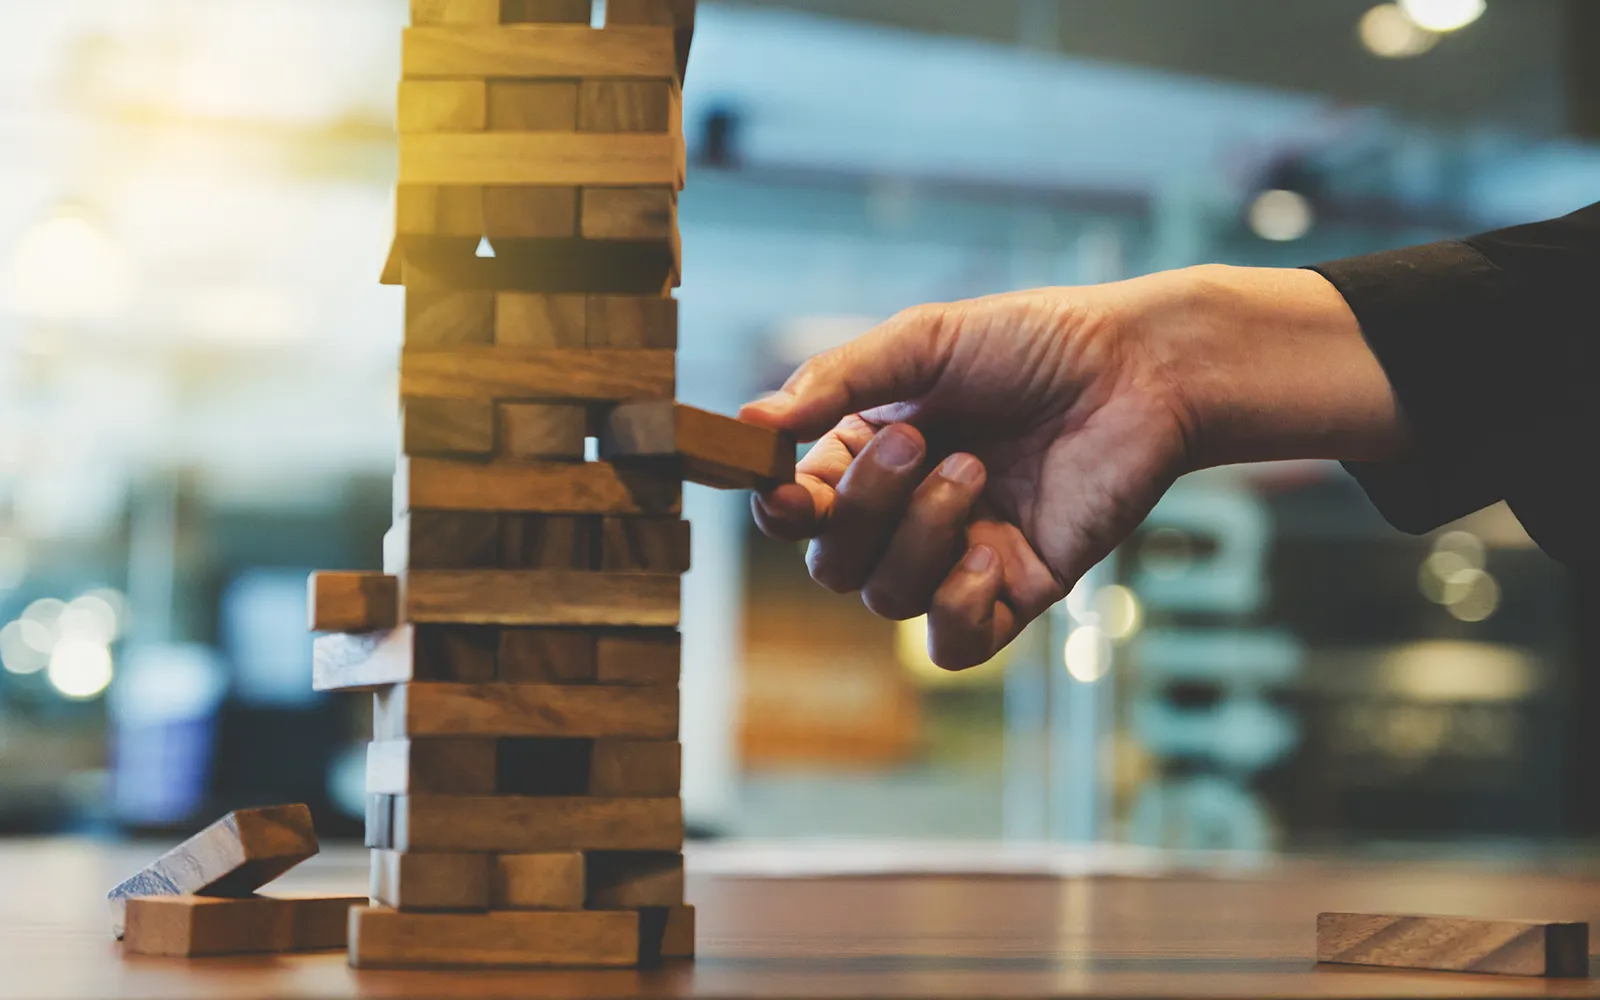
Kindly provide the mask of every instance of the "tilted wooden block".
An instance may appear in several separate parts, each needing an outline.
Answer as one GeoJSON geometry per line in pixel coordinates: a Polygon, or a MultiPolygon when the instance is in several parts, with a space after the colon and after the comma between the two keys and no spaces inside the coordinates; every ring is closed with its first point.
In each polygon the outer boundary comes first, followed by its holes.
{"type": "Polygon", "coordinates": [[[478,184],[453,182],[445,184],[402,184],[396,188],[396,236],[413,236],[458,237],[463,241],[462,247],[470,252],[476,249],[476,242],[485,232],[483,188],[478,184]]]}
{"type": "Polygon", "coordinates": [[[402,74],[406,78],[450,77],[548,79],[607,78],[674,79],[678,74],[673,31],[655,26],[631,26],[598,30],[578,25],[520,25],[509,30],[502,27],[465,25],[437,27],[412,27],[405,31],[402,43],[402,74]]]}
{"type": "Polygon", "coordinates": [[[572,514],[673,514],[681,508],[681,482],[673,477],[644,470],[619,469],[609,463],[475,463],[426,458],[403,459],[396,464],[396,513],[414,509],[565,513],[572,514]]]}
{"type": "Polygon", "coordinates": [[[496,323],[496,300],[493,292],[470,292],[428,291],[409,287],[406,291],[405,343],[408,347],[420,349],[444,349],[463,346],[489,346],[494,342],[496,323]]]}
{"type": "Polygon", "coordinates": [[[375,740],[446,736],[628,737],[644,739],[673,739],[677,736],[678,694],[676,688],[637,688],[588,685],[460,684],[418,682],[381,690],[375,694],[373,726],[375,740]]]}
{"type": "Polygon", "coordinates": [[[511,796],[408,796],[392,797],[393,844],[385,845],[401,851],[488,851],[526,853],[574,850],[681,850],[683,838],[682,805],[678,798],[626,798],[511,796]]]}
{"type": "Polygon", "coordinates": [[[507,628],[501,630],[498,663],[498,679],[503,682],[518,684],[579,684],[593,682],[596,678],[596,638],[592,631],[577,629],[538,628],[507,628]]]}
{"type": "Polygon", "coordinates": [[[677,631],[662,629],[623,629],[598,632],[596,643],[596,681],[603,684],[654,685],[675,685],[679,683],[681,662],[681,636],[677,631]]]}
{"type": "Polygon", "coordinates": [[[375,849],[371,854],[370,898],[386,907],[409,911],[443,910],[467,911],[488,909],[491,902],[491,872],[494,857],[480,853],[402,853],[375,849]]]}
{"type": "Polygon", "coordinates": [[[484,231],[498,251],[505,246],[505,240],[530,239],[550,239],[570,237],[576,232],[578,215],[578,188],[570,186],[489,186],[484,189],[484,231]]]}
{"type": "Polygon", "coordinates": [[[406,576],[403,597],[404,618],[411,622],[469,623],[535,626],[677,626],[680,613],[680,578],[664,574],[629,572],[569,572],[550,570],[413,570],[406,576]]]}
{"type": "Polygon", "coordinates": [[[495,629],[456,625],[403,625],[387,631],[355,634],[332,634],[317,637],[313,644],[313,688],[318,691],[347,690],[358,691],[413,681],[489,682],[495,678],[498,635],[495,629]]]}
{"type": "Polygon", "coordinates": [[[452,966],[491,967],[590,966],[628,967],[638,963],[640,951],[639,914],[625,911],[508,911],[479,914],[404,913],[385,908],[371,907],[351,913],[350,934],[350,963],[357,968],[452,966]]]}
{"type": "Polygon", "coordinates": [[[411,22],[417,25],[493,25],[501,23],[502,0],[410,0],[411,22]]]}
{"type": "Polygon", "coordinates": [[[599,568],[599,518],[587,516],[505,513],[500,515],[500,567],[507,569],[547,569],[590,570],[599,568]]]}
{"type": "Polygon", "coordinates": [[[397,518],[386,536],[385,565],[391,572],[424,569],[492,569],[501,565],[501,515],[485,512],[413,510],[397,518]]]}
{"type": "Polygon", "coordinates": [[[398,621],[398,582],[395,577],[373,572],[322,572],[311,573],[308,583],[309,626],[312,631],[331,632],[359,632],[394,628],[398,621]]]}
{"type": "Polygon", "coordinates": [[[414,399],[404,403],[402,409],[402,451],[409,455],[448,457],[487,457],[493,453],[495,445],[495,416],[493,403],[487,400],[467,399],[437,399],[414,399]]]}
{"type": "Polygon", "coordinates": [[[503,346],[546,349],[555,348],[582,348],[586,346],[585,330],[587,302],[585,296],[505,292],[498,295],[494,339],[496,344],[503,346]]]}
{"type": "Polygon", "coordinates": [[[494,131],[474,133],[402,133],[399,139],[400,158],[399,179],[403,185],[660,185],[682,187],[682,137],[670,134],[494,131]]]}
{"type": "Polygon", "coordinates": [[[492,897],[494,909],[580,910],[585,906],[585,858],[580,851],[528,854],[502,854],[495,856],[492,880],[492,897]]]}
{"type": "Polygon", "coordinates": [[[501,80],[488,83],[487,102],[487,126],[493,130],[518,131],[571,131],[577,128],[579,84],[566,81],[513,81],[501,80]]]}
{"type": "Polygon", "coordinates": [[[113,888],[108,894],[111,905],[113,933],[122,937],[126,902],[129,897],[192,894],[239,897],[249,894],[320,850],[308,808],[301,803],[233,811],[165,853],[149,865],[113,888]]]}
{"type": "Polygon", "coordinates": [[[486,348],[465,347],[453,350],[405,350],[401,359],[401,394],[409,398],[464,398],[504,400],[616,400],[670,398],[675,388],[675,360],[671,351],[639,350],[600,351],[557,349],[544,350],[497,346],[486,348]]]}
{"type": "MultiPolygon", "coordinates": [[[[484,80],[428,80],[424,81],[403,81],[400,86],[398,102],[398,131],[403,132],[480,131],[489,125],[489,86],[484,80]]],[[[574,92],[574,120],[576,122],[576,96],[574,92]]]]}
{"type": "Polygon", "coordinates": [[[748,488],[766,484],[794,481],[795,443],[790,435],[668,401],[625,403],[614,408],[605,420],[600,437],[600,456],[617,462],[632,459],[680,459],[686,479],[719,488],[748,488]]]}
{"type": "Polygon", "coordinates": [[[1319,962],[1449,971],[1561,977],[1588,975],[1588,925],[1583,923],[1486,920],[1452,917],[1324,912],[1317,918],[1317,958],[1319,962]]]}
{"type": "Polygon", "coordinates": [[[580,460],[584,457],[588,420],[587,409],[581,405],[552,403],[505,403],[497,407],[498,429],[498,449],[501,457],[516,460],[558,459],[580,460]]]}
{"type": "Polygon", "coordinates": [[[676,85],[670,80],[637,80],[583,80],[576,96],[576,127],[582,131],[667,133],[671,128],[676,85]]]}
{"type": "Polygon", "coordinates": [[[584,905],[591,909],[633,909],[682,905],[684,892],[683,854],[671,852],[618,852],[592,851],[585,854],[584,905]]]}
{"type": "Polygon", "coordinates": [[[190,895],[137,897],[128,900],[124,948],[127,953],[184,957],[302,951],[342,948],[346,945],[349,910],[367,905],[367,897],[257,896],[226,898],[190,895]]]}
{"type": "Polygon", "coordinates": [[[691,543],[690,522],[681,519],[637,517],[629,518],[608,517],[603,519],[601,529],[600,570],[627,570],[678,575],[689,571],[691,560],[691,543]]]}
{"type": "Polygon", "coordinates": [[[588,777],[588,795],[628,798],[648,798],[676,796],[681,792],[681,745],[675,742],[617,739],[600,739],[593,742],[588,777]]]}
{"type": "Polygon", "coordinates": [[[370,794],[496,794],[498,778],[498,746],[493,739],[379,739],[367,745],[366,791],[370,794]]]}
{"type": "Polygon", "coordinates": [[[587,298],[587,344],[591,349],[606,348],[675,350],[678,342],[678,303],[675,298],[656,296],[606,296],[594,295],[587,298]]]}
{"type": "Polygon", "coordinates": [[[678,232],[676,195],[671,187],[586,187],[582,189],[580,216],[580,234],[587,239],[661,240],[676,243],[678,232]]]}

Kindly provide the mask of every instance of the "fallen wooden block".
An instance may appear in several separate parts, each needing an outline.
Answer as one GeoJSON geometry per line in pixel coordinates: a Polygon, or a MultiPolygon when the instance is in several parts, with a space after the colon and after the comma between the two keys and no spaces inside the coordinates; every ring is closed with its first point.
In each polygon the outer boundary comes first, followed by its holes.
{"type": "Polygon", "coordinates": [[[494,857],[491,892],[494,909],[581,910],[585,904],[585,857],[580,851],[528,854],[499,854],[494,857]]]}
{"type": "Polygon", "coordinates": [[[404,398],[461,398],[501,401],[518,400],[586,400],[609,401],[671,397],[675,389],[675,358],[671,351],[637,350],[612,350],[602,351],[559,349],[544,350],[497,346],[485,348],[464,347],[452,350],[405,350],[401,357],[400,391],[404,398]]]}
{"type": "Polygon", "coordinates": [[[318,635],[313,644],[313,689],[320,691],[344,690],[359,691],[414,681],[486,682],[495,679],[497,634],[495,629],[453,625],[405,625],[385,632],[318,635]]]}
{"type": "Polygon", "coordinates": [[[255,896],[237,898],[180,895],[129,898],[124,951],[137,954],[187,957],[332,949],[346,947],[350,909],[367,906],[367,897],[255,896]]]}
{"type": "Polygon", "coordinates": [[[375,739],[384,740],[441,736],[516,737],[607,737],[670,740],[677,737],[678,690],[671,687],[630,687],[593,685],[473,684],[411,683],[381,690],[375,695],[373,725],[375,739]]]}
{"type": "Polygon", "coordinates": [[[625,403],[614,408],[604,422],[599,442],[601,457],[618,462],[636,459],[680,461],[684,478],[713,487],[739,489],[794,481],[795,445],[792,436],[665,400],[625,403]]]}
{"type": "Polygon", "coordinates": [[[538,512],[546,514],[677,514],[681,506],[681,481],[672,476],[652,470],[623,469],[604,462],[478,463],[440,459],[403,457],[397,462],[395,477],[395,513],[416,509],[518,512],[538,512]]]}
{"type": "Polygon", "coordinates": [[[440,854],[436,853],[402,853],[375,849],[371,854],[371,898],[386,907],[410,911],[425,910],[467,911],[488,909],[490,902],[490,874],[493,862],[492,855],[477,853],[440,854]]]}
{"type": "Polygon", "coordinates": [[[640,956],[640,919],[638,913],[626,911],[506,911],[481,914],[447,914],[403,913],[388,908],[370,907],[350,914],[350,964],[358,968],[452,966],[492,967],[547,966],[601,966],[624,967],[637,964],[640,956]]]}
{"type": "Polygon", "coordinates": [[[591,851],[584,855],[584,906],[593,909],[633,909],[682,905],[684,892],[683,854],[670,852],[621,852],[591,851]]]}
{"type": "Polygon", "coordinates": [[[309,627],[312,631],[329,632],[359,632],[394,628],[398,621],[399,588],[396,577],[374,572],[324,572],[312,572],[308,582],[309,627]]]}
{"type": "Polygon", "coordinates": [[[1440,916],[1367,914],[1324,912],[1317,918],[1317,956],[1318,962],[1432,970],[1556,977],[1586,976],[1588,972],[1588,923],[1474,919],[1440,916]]]}
{"type": "Polygon", "coordinates": [[[401,69],[404,78],[576,79],[589,77],[627,79],[673,79],[679,75],[672,30],[654,26],[632,26],[595,30],[586,25],[519,25],[512,29],[476,24],[406,28],[402,41],[401,69]]]}
{"type": "Polygon", "coordinates": [[[670,134],[636,133],[532,132],[485,132],[466,133],[400,133],[399,183],[406,185],[663,185],[675,188],[682,187],[682,137],[670,134]]]}
{"type": "Polygon", "coordinates": [[[237,810],[195,834],[107,893],[111,904],[113,933],[119,937],[123,935],[126,900],[131,897],[195,894],[230,897],[246,896],[320,850],[309,810],[303,803],[237,810]]]}
{"type": "Polygon", "coordinates": [[[674,575],[632,572],[568,572],[552,570],[415,570],[407,574],[402,599],[405,620],[413,622],[450,622],[532,626],[677,626],[680,613],[680,578],[674,575]]]}
{"type": "Polygon", "coordinates": [[[387,800],[392,822],[387,842],[368,845],[403,851],[481,851],[525,853],[577,850],[681,850],[683,839],[682,803],[678,798],[626,798],[534,796],[461,796],[411,795],[370,797],[387,800]]]}

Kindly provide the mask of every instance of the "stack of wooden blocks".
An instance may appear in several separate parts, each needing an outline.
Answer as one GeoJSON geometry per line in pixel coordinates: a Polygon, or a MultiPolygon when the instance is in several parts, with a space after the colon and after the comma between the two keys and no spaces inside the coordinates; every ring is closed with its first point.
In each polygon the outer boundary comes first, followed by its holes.
{"type": "Polygon", "coordinates": [[[393,527],[384,540],[385,573],[317,573],[311,583],[311,616],[315,642],[316,688],[375,692],[367,781],[373,907],[351,912],[350,959],[357,966],[635,965],[693,954],[694,910],[684,904],[678,715],[680,575],[689,569],[689,525],[679,517],[683,478],[734,488],[793,478],[792,440],[674,403],[679,256],[675,206],[685,167],[679,99],[694,6],[681,0],[609,0],[605,27],[591,27],[589,0],[415,0],[404,42],[397,238],[386,277],[406,285],[406,325],[400,377],[403,435],[393,527]]]}

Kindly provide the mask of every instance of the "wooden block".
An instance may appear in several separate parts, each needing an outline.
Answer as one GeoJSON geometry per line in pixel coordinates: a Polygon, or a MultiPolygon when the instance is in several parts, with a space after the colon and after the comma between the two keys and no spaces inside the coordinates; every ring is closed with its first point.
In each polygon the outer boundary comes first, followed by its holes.
{"type": "Polygon", "coordinates": [[[371,898],[384,906],[407,911],[446,910],[467,911],[488,909],[491,899],[490,876],[493,859],[489,854],[402,853],[375,849],[371,854],[371,898]]]}
{"type": "Polygon", "coordinates": [[[671,26],[674,32],[678,77],[681,81],[686,71],[694,29],[696,0],[618,0],[607,5],[605,22],[608,29],[629,25],[648,25],[671,26]]]}
{"type": "Polygon", "coordinates": [[[662,242],[562,240],[520,241],[509,243],[491,259],[474,256],[477,240],[398,238],[382,280],[428,290],[485,290],[534,293],[590,293],[616,295],[663,295],[679,283],[679,271],[672,247],[662,242]]]}
{"type": "Polygon", "coordinates": [[[481,77],[537,79],[570,79],[592,77],[669,80],[678,74],[674,38],[671,29],[652,26],[633,26],[597,30],[584,25],[540,25],[507,28],[476,25],[408,28],[402,40],[402,74],[409,79],[436,77],[481,77]]]}
{"type": "Polygon", "coordinates": [[[598,683],[632,685],[677,685],[680,677],[681,657],[681,635],[674,630],[656,629],[603,630],[596,638],[596,679],[598,683]]]}
{"type": "Polygon", "coordinates": [[[677,209],[675,191],[669,187],[584,187],[582,191],[580,219],[582,237],[589,239],[673,240],[677,237],[677,209]]]}
{"type": "MultiPolygon", "coordinates": [[[[490,87],[484,80],[411,80],[400,83],[398,103],[398,131],[403,132],[481,131],[489,125],[490,87]]],[[[576,93],[574,93],[574,122],[576,118],[576,93]]]]}
{"type": "Polygon", "coordinates": [[[475,510],[510,512],[544,511],[553,514],[676,514],[681,506],[681,483],[673,477],[648,470],[624,470],[606,463],[503,463],[481,464],[426,458],[401,458],[396,471],[396,509],[475,510]]]}
{"type": "Polygon", "coordinates": [[[590,739],[509,738],[498,740],[498,777],[497,794],[523,796],[584,796],[590,794],[590,777],[595,741],[590,739]]]}
{"type": "Polygon", "coordinates": [[[580,851],[528,854],[501,854],[495,856],[492,889],[494,909],[579,910],[585,906],[585,857],[580,851]]]}
{"type": "Polygon", "coordinates": [[[493,404],[486,400],[458,399],[417,399],[404,402],[402,409],[402,452],[409,455],[487,457],[495,450],[495,418],[493,404]]]}
{"type": "Polygon", "coordinates": [[[682,905],[684,893],[684,867],[682,854],[670,852],[619,852],[591,851],[584,855],[584,906],[591,909],[634,909],[682,905]]]}
{"type": "Polygon", "coordinates": [[[509,628],[500,630],[498,664],[498,681],[514,684],[565,684],[594,682],[596,674],[596,639],[592,632],[580,629],[509,628]]]}
{"type": "Polygon", "coordinates": [[[470,683],[494,680],[497,630],[456,625],[403,625],[387,631],[349,635],[333,634],[316,637],[313,646],[313,688],[318,691],[361,690],[414,681],[461,682],[470,683]]]}
{"type": "Polygon", "coordinates": [[[611,739],[600,739],[593,742],[588,773],[588,793],[597,796],[629,798],[650,798],[678,796],[681,788],[681,745],[675,742],[611,739]]]}
{"type": "Polygon", "coordinates": [[[449,182],[445,184],[401,184],[396,189],[396,235],[401,236],[424,236],[457,237],[473,242],[484,233],[484,204],[482,187],[474,184],[449,182]]]}
{"type": "Polygon", "coordinates": [[[576,230],[578,215],[578,189],[570,186],[491,186],[484,189],[484,230],[491,240],[571,237],[576,230]]]}
{"type": "Polygon", "coordinates": [[[424,349],[469,346],[487,346],[494,342],[497,322],[495,296],[488,292],[433,292],[407,288],[406,295],[405,342],[407,347],[424,349]]]}
{"type": "Polygon", "coordinates": [[[525,853],[574,850],[681,850],[683,835],[681,800],[674,798],[628,798],[493,796],[410,796],[394,798],[396,849],[407,851],[487,851],[525,853]]]}
{"type": "Polygon", "coordinates": [[[346,945],[349,909],[368,905],[365,897],[346,896],[332,897],[253,896],[241,898],[180,895],[129,898],[124,948],[127,953],[182,957],[299,951],[342,948],[346,945]]]}
{"type": "Polygon", "coordinates": [[[300,803],[234,811],[184,841],[109,891],[114,935],[122,937],[126,902],[129,897],[195,894],[238,897],[247,895],[320,850],[308,808],[300,803]]]}
{"type": "Polygon", "coordinates": [[[765,484],[794,481],[795,445],[792,436],[665,400],[623,404],[613,409],[603,424],[600,439],[600,456],[610,460],[678,458],[686,479],[718,488],[749,488],[765,484]]]}
{"type": "Polygon", "coordinates": [[[1454,917],[1343,913],[1322,913],[1317,918],[1317,958],[1319,962],[1449,971],[1559,977],[1588,975],[1588,924],[1580,923],[1466,919],[1454,917]]]}
{"type": "Polygon", "coordinates": [[[552,295],[506,292],[498,296],[494,341],[497,345],[530,348],[581,348],[586,346],[587,303],[581,295],[552,295]]]}
{"type": "Polygon", "coordinates": [[[602,520],[600,570],[627,570],[678,575],[689,571],[691,554],[690,522],[676,518],[608,517],[602,520]]]}
{"type": "Polygon", "coordinates": [[[597,518],[576,516],[531,514],[501,514],[500,564],[503,569],[554,569],[589,570],[598,569],[599,523],[597,518]]]}
{"type": "Polygon", "coordinates": [[[398,518],[390,530],[397,540],[391,544],[391,555],[396,555],[404,546],[406,570],[443,569],[496,568],[500,559],[500,530],[499,515],[481,512],[414,510],[398,518]]]}
{"type": "Polygon", "coordinates": [[[309,627],[312,631],[335,632],[359,632],[394,628],[398,620],[398,582],[395,577],[373,572],[314,572],[308,580],[309,627]]]}
{"type": "Polygon", "coordinates": [[[403,913],[388,908],[370,907],[352,913],[349,934],[351,964],[358,968],[448,966],[481,967],[596,966],[625,967],[635,965],[639,957],[639,916],[627,911],[509,911],[474,914],[403,913]]]}
{"type": "Polygon", "coordinates": [[[486,684],[452,684],[419,682],[385,689],[374,694],[373,732],[376,740],[447,736],[625,737],[668,740],[677,736],[678,691],[670,688],[635,688],[582,685],[486,684]]]}
{"type": "Polygon", "coordinates": [[[655,296],[590,296],[587,301],[587,341],[590,348],[622,348],[676,350],[678,341],[678,302],[674,298],[655,296]]]}
{"type": "Polygon", "coordinates": [[[404,133],[399,139],[401,185],[662,185],[681,187],[680,157],[682,137],[668,134],[555,132],[484,132],[476,133],[404,133]]]}
{"type": "Polygon", "coordinates": [[[380,740],[367,744],[366,790],[369,795],[436,794],[495,794],[497,789],[498,749],[494,739],[458,739],[380,740]]]}
{"type": "Polygon", "coordinates": [[[411,0],[411,22],[416,25],[493,25],[501,23],[501,0],[411,0]]]}
{"type": "Polygon", "coordinates": [[[515,460],[546,459],[583,460],[588,420],[587,409],[581,405],[542,403],[505,403],[497,407],[498,435],[498,450],[501,457],[515,460]]]}
{"type": "Polygon", "coordinates": [[[400,390],[406,398],[448,398],[560,400],[565,399],[619,400],[651,398],[670,399],[675,387],[675,359],[672,352],[647,350],[596,351],[561,349],[544,350],[497,346],[486,348],[465,347],[453,350],[407,350],[402,353],[400,390]]]}
{"type": "Polygon", "coordinates": [[[395,804],[398,796],[387,794],[367,794],[365,804],[364,845],[370,848],[381,849],[393,849],[395,845],[395,804]]]}
{"type": "Polygon", "coordinates": [[[577,128],[578,112],[578,83],[563,81],[513,81],[499,80],[489,82],[487,90],[487,127],[493,130],[516,131],[572,131],[577,128]]]}
{"type": "Polygon", "coordinates": [[[403,601],[406,621],[539,626],[677,626],[680,612],[680,578],[670,575],[630,572],[571,572],[551,570],[416,570],[406,575],[403,601]]]}
{"type": "Polygon", "coordinates": [[[659,953],[662,958],[692,958],[695,953],[695,909],[692,905],[683,904],[667,908],[665,923],[659,953]]]}
{"type": "Polygon", "coordinates": [[[608,133],[629,132],[666,133],[671,129],[671,111],[675,86],[670,80],[633,81],[609,79],[583,80],[576,95],[577,128],[583,131],[608,133]]]}
{"type": "Polygon", "coordinates": [[[501,22],[507,24],[537,22],[563,22],[589,25],[592,13],[592,0],[502,0],[501,22]]]}

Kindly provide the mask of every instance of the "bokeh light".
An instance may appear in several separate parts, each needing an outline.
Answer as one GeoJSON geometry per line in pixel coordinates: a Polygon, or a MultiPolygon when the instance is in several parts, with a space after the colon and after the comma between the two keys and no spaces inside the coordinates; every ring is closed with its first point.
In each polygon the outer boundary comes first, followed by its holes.
{"type": "Polygon", "coordinates": [[[1287,242],[1301,239],[1309,233],[1314,223],[1314,212],[1308,199],[1301,193],[1283,189],[1273,189],[1262,192],[1256,196],[1248,211],[1248,219],[1251,230],[1260,238],[1276,242],[1287,242]]]}
{"type": "Polygon", "coordinates": [[[1438,43],[1438,35],[1416,23],[1400,6],[1394,3],[1386,3],[1369,9],[1359,22],[1358,35],[1364,47],[1374,55],[1388,59],[1412,58],[1430,51],[1438,43]]]}
{"type": "Polygon", "coordinates": [[[1466,27],[1480,18],[1486,10],[1486,0],[1399,0],[1399,6],[1403,13],[1420,28],[1435,32],[1450,32],[1466,27]]]}
{"type": "Polygon", "coordinates": [[[67,638],[59,642],[50,656],[47,677],[52,686],[65,697],[77,700],[90,699],[103,693],[113,678],[113,664],[110,650],[105,644],[79,638],[67,638]]]}

